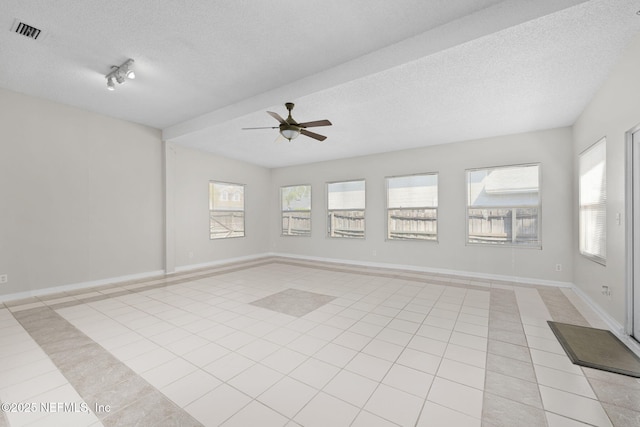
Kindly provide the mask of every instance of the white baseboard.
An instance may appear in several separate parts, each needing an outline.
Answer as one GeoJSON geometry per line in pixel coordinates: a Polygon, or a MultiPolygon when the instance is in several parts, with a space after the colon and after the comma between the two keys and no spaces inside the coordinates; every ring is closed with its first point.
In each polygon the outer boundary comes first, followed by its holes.
{"type": "MultiPolygon", "coordinates": [[[[127,282],[164,276],[166,274],[164,270],[156,270],[147,272],[90,281],[58,286],[0,295],[0,302],[17,300],[32,297],[44,296],[68,291],[72,291],[112,284],[123,283],[127,282]]],[[[267,253],[253,255],[226,259],[205,263],[176,267],[175,273],[210,267],[216,267],[221,265],[254,260],[267,257],[267,253]]]]}
{"type": "Polygon", "coordinates": [[[323,262],[366,267],[382,268],[439,274],[452,275],[471,278],[476,278],[500,281],[507,281],[516,283],[570,288],[574,286],[572,283],[525,277],[501,275],[435,268],[411,265],[348,260],[309,256],[285,253],[270,253],[269,255],[273,256],[303,260],[323,262]]]}
{"type": "Polygon", "coordinates": [[[241,262],[251,261],[271,256],[271,254],[267,253],[261,253],[257,254],[232,258],[227,258],[219,260],[209,262],[194,264],[180,266],[176,266],[175,271],[177,273],[187,272],[192,270],[196,270],[206,268],[216,267],[227,264],[231,264],[241,262]]]}
{"type": "Polygon", "coordinates": [[[43,296],[57,293],[101,286],[105,285],[138,280],[161,276],[165,274],[164,270],[156,270],[158,271],[153,271],[109,278],[83,282],[72,284],[32,290],[15,293],[0,295],[0,302],[16,300],[32,297],[43,296]]]}
{"type": "Polygon", "coordinates": [[[598,304],[586,293],[578,286],[574,285],[573,289],[580,298],[596,313],[612,332],[618,336],[624,335],[624,327],[616,320],[612,317],[598,304]]]}
{"type": "Polygon", "coordinates": [[[615,335],[636,354],[640,357],[640,344],[627,333],[625,327],[611,316],[587,294],[580,288],[574,285],[573,290],[601,319],[607,326],[610,331],[615,335]]]}

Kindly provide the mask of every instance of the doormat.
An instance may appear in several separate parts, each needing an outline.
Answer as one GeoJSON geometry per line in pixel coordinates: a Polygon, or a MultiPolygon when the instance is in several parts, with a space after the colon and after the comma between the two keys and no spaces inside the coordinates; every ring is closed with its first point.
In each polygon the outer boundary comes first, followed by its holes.
{"type": "Polygon", "coordinates": [[[640,358],[634,353],[611,332],[607,330],[598,329],[556,322],[548,321],[548,324],[570,359],[575,364],[592,368],[625,375],[640,378],[640,358]]]}

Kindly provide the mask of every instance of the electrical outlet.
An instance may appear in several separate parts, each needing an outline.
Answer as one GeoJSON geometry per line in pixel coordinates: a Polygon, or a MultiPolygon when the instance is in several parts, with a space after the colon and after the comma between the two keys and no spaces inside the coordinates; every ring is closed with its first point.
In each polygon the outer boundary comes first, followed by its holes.
{"type": "Polygon", "coordinates": [[[0,284],[8,283],[8,275],[4,274],[5,275],[0,275],[0,284]]]}
{"type": "Polygon", "coordinates": [[[602,289],[601,293],[606,296],[610,299],[611,299],[612,292],[608,286],[606,285],[602,285],[602,289]]]}
{"type": "Polygon", "coordinates": [[[377,251],[374,249],[372,252],[373,257],[374,256],[377,256],[377,251]]]}
{"type": "Polygon", "coordinates": [[[562,271],[562,264],[556,264],[555,266],[555,270],[559,272],[562,271]]]}

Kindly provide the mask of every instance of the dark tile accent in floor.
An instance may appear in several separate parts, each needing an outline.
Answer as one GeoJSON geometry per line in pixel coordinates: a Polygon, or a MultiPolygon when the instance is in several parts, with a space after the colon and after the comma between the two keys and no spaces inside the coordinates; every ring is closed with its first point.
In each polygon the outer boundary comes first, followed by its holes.
{"type": "Polygon", "coordinates": [[[485,392],[483,405],[482,422],[482,427],[502,427],[525,426],[531,426],[542,427],[547,426],[546,416],[543,410],[532,406],[514,401],[514,400],[502,397],[485,392]]]}
{"type": "Polygon", "coordinates": [[[49,357],[90,408],[94,408],[96,403],[111,406],[110,412],[99,412],[95,414],[105,426],[135,425],[140,426],[176,425],[195,426],[202,425],[194,419],[115,357],[68,322],[49,307],[43,307],[16,312],[12,314],[49,357]]]}
{"type": "Polygon", "coordinates": [[[528,348],[520,345],[512,344],[507,342],[492,339],[488,341],[488,352],[495,355],[502,356],[514,359],[519,361],[528,363],[532,361],[530,355],[528,348]]]}
{"type": "Polygon", "coordinates": [[[490,328],[488,333],[489,337],[489,340],[494,340],[509,343],[520,346],[526,347],[527,345],[526,337],[521,333],[512,332],[503,330],[499,330],[490,328]]]}
{"type": "Polygon", "coordinates": [[[485,375],[485,387],[483,400],[482,427],[495,427],[525,425],[546,426],[547,422],[542,403],[535,373],[520,316],[517,301],[513,291],[500,289],[490,289],[489,334],[487,360],[485,375]]]}
{"type": "Polygon", "coordinates": [[[537,383],[524,380],[514,377],[501,374],[491,370],[487,370],[485,377],[485,391],[505,399],[516,400],[521,403],[541,409],[543,408],[539,390],[537,383]]]}
{"type": "Polygon", "coordinates": [[[599,400],[605,402],[637,412],[640,414],[640,390],[620,384],[599,380],[592,378],[588,378],[589,383],[591,384],[599,400]]]}
{"type": "Polygon", "coordinates": [[[640,426],[640,412],[629,410],[618,406],[603,402],[602,405],[611,421],[615,427],[635,427],[640,426]]]}
{"type": "Polygon", "coordinates": [[[334,296],[319,294],[311,292],[294,289],[287,289],[285,290],[268,296],[255,301],[251,302],[252,305],[293,316],[300,317],[305,315],[334,300],[334,296]]]}
{"type": "Polygon", "coordinates": [[[536,382],[535,372],[531,362],[524,362],[507,357],[488,354],[487,357],[487,370],[489,370],[531,382],[536,382]]]}
{"type": "Polygon", "coordinates": [[[554,321],[576,325],[589,327],[591,326],[588,322],[569,300],[561,290],[557,288],[548,287],[546,288],[539,288],[538,292],[546,306],[554,321]]]}
{"type": "Polygon", "coordinates": [[[591,386],[606,412],[615,427],[635,427],[640,426],[640,379],[594,369],[582,368],[591,386]]]}

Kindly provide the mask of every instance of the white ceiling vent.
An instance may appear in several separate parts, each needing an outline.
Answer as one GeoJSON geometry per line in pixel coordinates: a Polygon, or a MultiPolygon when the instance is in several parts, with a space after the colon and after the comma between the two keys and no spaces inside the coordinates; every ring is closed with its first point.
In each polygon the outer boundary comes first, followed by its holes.
{"type": "Polygon", "coordinates": [[[12,27],[11,31],[24,36],[35,40],[41,35],[42,31],[37,28],[20,21],[16,19],[12,27]]]}

